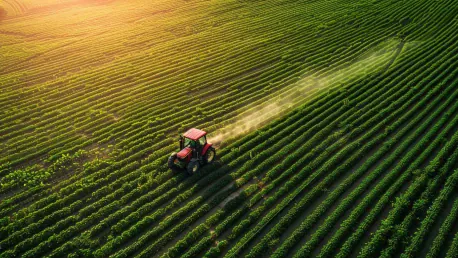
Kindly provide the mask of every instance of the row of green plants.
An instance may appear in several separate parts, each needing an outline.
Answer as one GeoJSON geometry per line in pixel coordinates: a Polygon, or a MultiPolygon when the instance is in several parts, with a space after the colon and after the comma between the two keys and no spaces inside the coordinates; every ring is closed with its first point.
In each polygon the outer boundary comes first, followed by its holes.
{"type": "MultiPolygon", "coordinates": [[[[429,101],[426,98],[391,125],[393,129],[398,128],[408,121],[410,122],[391,138],[387,141],[363,164],[347,178],[334,191],[330,193],[327,199],[323,201],[301,225],[282,245],[274,254],[276,256],[284,255],[294,244],[301,240],[304,234],[313,226],[315,222],[350,186],[368,171],[370,167],[378,161],[382,157],[388,153],[411,129],[415,127],[418,122],[425,117],[430,114],[432,108],[439,103],[442,99],[437,99],[429,106],[418,115],[415,119],[411,120],[413,116],[417,115],[416,111],[422,108],[429,101]]],[[[332,229],[335,223],[355,200],[359,196],[361,196],[361,190],[368,189],[370,183],[396,159],[414,139],[408,139],[403,141],[403,150],[397,150],[389,157],[373,172],[365,177],[356,190],[346,197],[343,201],[345,206],[339,205],[337,209],[325,220],[323,228],[316,231],[311,237],[307,244],[311,248],[325,235],[332,229]]],[[[372,140],[366,145],[371,146],[380,138],[384,139],[391,135],[391,131],[386,131],[372,140]]],[[[417,128],[416,136],[420,136],[426,127],[417,128]]],[[[437,116],[443,109],[438,109],[428,120],[432,121],[435,115],[437,116]]],[[[395,112],[390,116],[393,117],[400,115],[395,112]]],[[[444,109],[447,106],[443,104],[444,109]]]]}
{"type": "Polygon", "coordinates": [[[430,258],[434,258],[439,256],[442,250],[443,252],[445,245],[445,244],[448,239],[451,235],[450,235],[452,228],[458,217],[458,200],[454,201],[452,209],[441,226],[438,233],[433,242],[426,257],[430,258]]]}
{"type": "MultiPolygon", "coordinates": [[[[420,163],[424,161],[427,156],[431,154],[431,150],[422,153],[419,158],[417,152],[421,152],[428,140],[432,138],[431,134],[436,133],[440,126],[437,127],[425,136],[413,151],[409,152],[410,155],[403,159],[394,170],[391,171],[390,176],[383,180],[378,184],[381,186],[390,187],[389,188],[382,197],[377,204],[366,217],[355,232],[345,241],[338,256],[341,257],[349,254],[353,247],[359,240],[362,235],[366,232],[372,221],[378,218],[378,216],[385,206],[393,199],[393,195],[413,176],[420,163]],[[400,178],[397,174],[404,166],[409,166],[408,171],[402,173],[400,178]],[[407,160],[416,158],[412,164],[407,160]],[[398,177],[394,184],[388,180],[393,180],[398,177]]],[[[344,223],[344,225],[353,225],[351,223],[358,217],[365,213],[366,207],[363,205],[369,205],[371,198],[375,198],[381,194],[374,190],[369,194],[371,195],[364,199],[360,206],[358,205],[357,209],[351,213],[349,217],[344,223]]],[[[444,123],[446,119],[442,119],[442,123],[444,123]]],[[[379,189],[379,186],[374,189],[379,189]]]]}
{"type": "MultiPolygon", "coordinates": [[[[400,131],[391,139],[385,142],[378,152],[369,158],[368,162],[358,169],[355,173],[359,173],[370,168],[372,164],[382,157],[393,147],[400,143],[393,153],[388,156],[383,163],[378,166],[374,171],[367,175],[354,191],[344,199],[340,205],[336,209],[331,216],[326,219],[323,225],[326,225],[326,231],[321,232],[322,236],[330,230],[332,230],[330,227],[335,224],[348,209],[370,186],[372,182],[393,165],[396,160],[404,153],[415,139],[423,135],[427,127],[427,122],[422,126],[416,129],[413,134],[406,139],[402,140],[409,131],[416,126],[418,122],[428,114],[429,108],[420,114],[418,118],[413,119],[409,124],[400,131]]],[[[322,249],[320,256],[325,257],[332,255],[335,249],[345,235],[345,230],[347,230],[353,225],[353,221],[349,219],[340,224],[340,228],[336,231],[326,245],[322,249]]],[[[451,102],[449,101],[433,113],[426,121],[433,121],[444,109],[451,102]]],[[[364,206],[359,211],[364,212],[365,208],[364,206]]],[[[364,203],[371,204],[371,199],[364,203]]],[[[389,186],[390,182],[384,185],[389,186]]],[[[352,218],[356,218],[354,214],[352,218]]],[[[435,101],[437,104],[439,101],[435,101]]],[[[377,195],[371,195],[376,197],[377,195]]]]}
{"type": "MultiPolygon", "coordinates": [[[[395,151],[395,153],[391,155],[388,159],[377,168],[379,174],[382,171],[381,168],[385,167],[391,163],[388,162],[392,162],[396,160],[408,146],[404,143],[412,141],[415,138],[412,138],[412,140],[408,140],[402,141],[402,143],[401,147],[403,147],[395,151]]],[[[435,121],[431,118],[436,116],[442,112],[446,106],[445,104],[441,106],[443,107],[439,109],[435,112],[435,113],[428,118],[428,121],[435,121]]],[[[331,242],[334,244],[339,243],[340,235],[339,230],[332,238],[331,242]]],[[[327,245],[326,244],[323,250],[327,250],[322,254],[329,252],[330,253],[335,249],[335,245],[334,247],[327,245]]],[[[399,142],[399,140],[389,140],[391,141],[387,142],[388,146],[393,146],[397,142],[399,142]]],[[[423,101],[416,106],[420,108],[425,106],[428,102],[424,101],[423,101]]],[[[335,220],[339,218],[338,214],[342,214],[340,213],[333,213],[333,216],[330,216],[335,220]]],[[[419,118],[416,118],[410,122],[409,125],[413,127],[412,121],[420,121],[419,118]]],[[[415,136],[417,136],[421,135],[421,131],[417,130],[415,136]]],[[[441,99],[434,99],[436,100],[432,103],[440,103],[439,100],[441,99]]],[[[426,125],[419,127],[423,130],[425,130],[426,126],[426,125]]],[[[454,100],[452,99],[454,98],[450,98],[447,103],[447,104],[454,100]]],[[[361,185],[357,188],[359,189],[363,189],[362,187],[363,183],[361,183],[361,185]]],[[[421,112],[422,115],[426,115],[429,113],[421,112]]],[[[356,197],[356,196],[360,195],[360,193],[356,195],[351,194],[356,197]]],[[[401,132],[407,133],[404,129],[401,132]]],[[[435,105],[431,103],[431,107],[435,105]]],[[[346,202],[347,206],[350,202],[346,202]]],[[[444,94],[442,94],[442,96],[447,96],[444,94]]],[[[448,88],[449,90],[452,88],[448,88]]],[[[343,211],[346,209],[345,207],[343,211]]],[[[340,205],[339,208],[337,209],[340,209],[340,205]]],[[[371,177],[367,178],[368,179],[371,177]]]]}
{"type": "MultiPolygon", "coordinates": [[[[398,228],[391,238],[390,244],[382,251],[382,255],[387,256],[398,250],[404,250],[402,257],[411,257],[418,255],[419,251],[422,248],[426,230],[430,230],[432,225],[436,220],[439,213],[450,196],[456,184],[456,174],[448,175],[447,170],[442,169],[445,173],[439,174],[423,193],[420,198],[415,201],[412,210],[402,222],[402,226],[398,228]],[[416,231],[413,235],[409,236],[405,234],[415,223],[406,218],[410,218],[408,217],[417,218],[422,217],[419,230],[416,231]],[[445,186],[444,187],[433,203],[433,198],[440,189],[441,186],[445,186]],[[406,242],[410,242],[407,247],[403,247],[408,243],[406,242]],[[448,180],[444,182],[446,178],[448,180]]],[[[452,166],[444,166],[449,170],[452,166]]]]}
{"type": "MultiPolygon", "coordinates": [[[[395,109],[394,105],[392,108],[395,109]]],[[[362,132],[365,130],[360,130],[362,132]]],[[[280,224],[277,224],[278,228],[279,226],[278,225],[280,224]]],[[[273,237],[269,238],[272,239],[273,239],[273,237]]],[[[261,250],[262,250],[262,248],[258,249],[261,250]]],[[[400,102],[398,103],[402,103],[404,102],[400,102]]],[[[289,221],[291,220],[287,220],[285,221],[289,221]]],[[[406,94],[406,96],[407,96],[407,95],[406,94]]],[[[375,121],[376,121],[376,120],[375,119],[375,121]]],[[[267,238],[266,237],[266,239],[267,239],[267,238]]],[[[265,250],[265,249],[264,248],[264,250],[265,250]]]]}
{"type": "MultiPolygon", "coordinates": [[[[457,143],[458,135],[454,135],[450,141],[445,145],[434,159],[426,168],[424,173],[413,182],[411,186],[402,196],[398,198],[388,216],[382,223],[382,224],[374,234],[369,243],[368,241],[361,251],[360,255],[366,257],[374,254],[380,252],[380,248],[384,245],[385,241],[390,237],[393,232],[393,228],[391,226],[400,220],[410,206],[412,201],[420,194],[423,188],[427,185],[429,176],[428,174],[433,173],[433,175],[439,172],[437,167],[434,163],[439,160],[444,160],[455,150],[457,143]]],[[[435,141],[430,142],[430,145],[426,145],[426,142],[419,142],[423,146],[428,146],[425,151],[421,154],[419,158],[426,159],[426,154],[441,143],[441,137],[444,137],[444,134],[450,131],[458,120],[457,116],[443,132],[435,141]]]]}

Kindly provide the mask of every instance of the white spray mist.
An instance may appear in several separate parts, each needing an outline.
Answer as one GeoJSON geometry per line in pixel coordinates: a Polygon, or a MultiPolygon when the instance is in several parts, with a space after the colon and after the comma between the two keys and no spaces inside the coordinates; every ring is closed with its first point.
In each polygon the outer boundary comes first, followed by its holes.
{"type": "Polygon", "coordinates": [[[352,63],[344,67],[340,66],[322,73],[306,77],[291,85],[286,87],[271,100],[241,113],[235,118],[235,122],[228,126],[217,131],[215,135],[209,138],[209,142],[219,146],[225,140],[242,135],[255,130],[264,125],[269,121],[298,106],[304,103],[305,99],[317,90],[326,90],[344,85],[346,81],[353,80],[367,75],[385,68],[385,66],[391,59],[396,58],[395,54],[398,49],[398,40],[393,39],[378,45],[370,50],[365,52],[361,57],[352,63]]]}

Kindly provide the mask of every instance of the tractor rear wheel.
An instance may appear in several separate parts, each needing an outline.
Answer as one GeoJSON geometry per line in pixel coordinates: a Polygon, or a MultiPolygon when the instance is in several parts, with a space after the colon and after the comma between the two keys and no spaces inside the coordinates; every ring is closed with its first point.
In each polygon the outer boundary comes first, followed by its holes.
{"type": "Polygon", "coordinates": [[[170,157],[168,159],[168,165],[169,169],[176,169],[176,167],[175,163],[174,163],[177,158],[177,154],[176,153],[172,153],[170,157]]]}
{"type": "Polygon", "coordinates": [[[212,147],[210,147],[207,151],[205,155],[204,154],[204,159],[203,159],[205,164],[209,164],[213,163],[213,162],[216,158],[216,152],[214,148],[212,147]]]}
{"type": "Polygon", "coordinates": [[[187,172],[189,175],[193,175],[194,174],[199,170],[200,166],[199,162],[196,160],[192,161],[187,165],[187,172]]]}

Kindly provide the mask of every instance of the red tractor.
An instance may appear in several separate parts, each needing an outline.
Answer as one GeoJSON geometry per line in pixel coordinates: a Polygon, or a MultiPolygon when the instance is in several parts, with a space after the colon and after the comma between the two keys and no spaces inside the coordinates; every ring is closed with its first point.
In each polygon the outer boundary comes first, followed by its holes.
{"type": "Polygon", "coordinates": [[[201,165],[210,164],[215,160],[216,156],[216,152],[211,143],[208,143],[206,139],[206,132],[198,129],[192,128],[182,135],[181,134],[179,142],[180,146],[180,151],[177,153],[172,153],[168,160],[168,165],[169,169],[182,168],[186,169],[187,173],[191,175],[197,172],[201,165]]]}

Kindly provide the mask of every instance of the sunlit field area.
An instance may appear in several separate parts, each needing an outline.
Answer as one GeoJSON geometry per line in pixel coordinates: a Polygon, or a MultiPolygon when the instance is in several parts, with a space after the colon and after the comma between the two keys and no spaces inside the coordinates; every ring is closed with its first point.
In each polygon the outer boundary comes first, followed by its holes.
{"type": "Polygon", "coordinates": [[[0,257],[235,257],[458,257],[458,2],[450,0],[76,0],[0,0],[0,257]]]}

